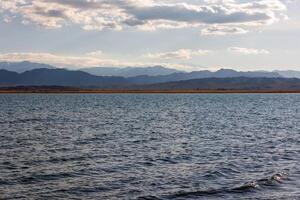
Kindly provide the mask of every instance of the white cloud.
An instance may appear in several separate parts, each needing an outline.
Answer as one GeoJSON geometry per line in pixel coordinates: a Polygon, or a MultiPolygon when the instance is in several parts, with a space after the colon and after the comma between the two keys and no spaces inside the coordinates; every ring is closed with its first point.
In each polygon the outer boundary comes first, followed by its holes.
{"type": "Polygon", "coordinates": [[[10,16],[5,15],[3,18],[3,22],[8,23],[10,23],[12,20],[10,16]]]}
{"type": "Polygon", "coordinates": [[[222,26],[209,26],[207,27],[202,29],[201,32],[202,35],[230,35],[243,34],[248,33],[248,30],[246,30],[242,28],[238,27],[222,26]]]}
{"type": "Polygon", "coordinates": [[[229,53],[230,52],[237,53],[245,55],[254,55],[265,54],[269,54],[270,52],[268,50],[262,49],[245,48],[240,47],[232,47],[228,48],[229,53]]]}
{"type": "Polygon", "coordinates": [[[84,56],[64,55],[60,55],[48,53],[38,52],[40,53],[28,52],[23,53],[19,52],[14,53],[0,54],[0,62],[17,62],[28,61],[37,63],[41,63],[48,64],[58,67],[67,67],[71,69],[90,67],[126,67],[130,66],[135,67],[161,66],[183,70],[193,71],[194,66],[169,62],[123,62],[118,60],[112,59],[105,59],[98,57],[84,56]]]}
{"type": "Polygon", "coordinates": [[[104,53],[100,50],[97,51],[89,52],[85,54],[86,56],[97,57],[104,55],[102,54],[104,53]]]}
{"type": "MultiPolygon", "coordinates": [[[[8,13],[15,16],[21,16],[25,24],[32,23],[49,28],[60,28],[64,26],[73,24],[81,26],[84,30],[101,30],[104,28],[109,28],[117,30],[121,30],[124,26],[137,27],[146,30],[154,30],[160,28],[168,28],[199,27],[209,25],[222,26],[224,30],[224,25],[234,25],[237,33],[246,33],[247,31],[241,31],[241,26],[252,27],[268,25],[280,20],[285,15],[286,5],[279,0],[246,0],[242,2],[234,0],[204,0],[200,1],[174,0],[113,0],[0,0],[0,11],[8,13]]],[[[235,31],[228,28],[227,28],[227,33],[235,31]]],[[[204,34],[208,31],[204,29],[204,34]]]]}
{"type": "Polygon", "coordinates": [[[148,54],[144,56],[153,59],[191,59],[192,56],[199,56],[208,54],[212,52],[213,51],[207,50],[200,50],[182,49],[178,49],[180,50],[169,52],[160,53],[148,54]]]}
{"type": "Polygon", "coordinates": [[[29,61],[39,63],[44,63],[53,65],[58,66],[82,67],[100,66],[107,65],[111,65],[115,66],[120,64],[118,61],[110,59],[106,59],[98,58],[87,56],[71,56],[59,55],[47,53],[38,53],[29,52],[25,53],[16,53],[0,54],[0,61],[18,62],[25,61],[29,61]]]}

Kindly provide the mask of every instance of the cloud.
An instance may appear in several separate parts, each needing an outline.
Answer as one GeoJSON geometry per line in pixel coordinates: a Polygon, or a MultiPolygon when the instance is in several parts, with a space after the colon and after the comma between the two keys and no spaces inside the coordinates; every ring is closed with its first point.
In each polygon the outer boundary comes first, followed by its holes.
{"type": "Polygon", "coordinates": [[[112,59],[106,59],[99,57],[86,56],[62,55],[48,53],[38,52],[40,53],[30,52],[14,52],[16,53],[0,54],[0,62],[17,62],[28,61],[37,63],[41,63],[48,64],[58,67],[66,67],[72,69],[90,67],[126,67],[130,66],[135,67],[163,66],[183,70],[187,70],[191,71],[196,67],[190,65],[174,63],[170,62],[123,62],[118,60],[112,59]]]}
{"type": "Polygon", "coordinates": [[[89,52],[85,54],[87,56],[98,57],[103,55],[103,52],[100,50],[97,51],[89,52]]]}
{"type": "Polygon", "coordinates": [[[265,54],[269,54],[270,52],[268,50],[262,49],[245,48],[240,47],[232,47],[228,48],[229,53],[230,52],[237,53],[245,55],[254,55],[265,54]]]}
{"type": "Polygon", "coordinates": [[[3,22],[8,23],[10,23],[12,21],[11,17],[10,17],[6,15],[4,16],[3,17],[3,22]]]}
{"type": "Polygon", "coordinates": [[[16,53],[0,54],[0,61],[18,62],[25,61],[29,61],[39,63],[44,63],[59,66],[68,67],[66,66],[73,67],[87,67],[96,66],[111,65],[113,66],[121,64],[118,61],[110,59],[94,58],[96,57],[86,56],[69,56],[59,55],[47,53],[38,53],[28,52],[26,53],[16,53]]]}
{"type": "MultiPolygon", "coordinates": [[[[207,25],[222,26],[218,29],[227,29],[227,33],[246,33],[247,31],[241,31],[241,26],[253,27],[271,24],[282,19],[286,10],[286,5],[279,0],[247,0],[243,1],[227,0],[201,0],[199,1],[175,0],[96,0],[0,0],[0,11],[8,13],[15,16],[20,16],[25,24],[32,23],[37,24],[46,28],[59,28],[70,25],[78,25],[87,30],[100,30],[107,28],[121,30],[125,27],[135,27],[146,30],[153,30],[163,28],[201,27],[207,25]],[[233,29],[225,26],[236,26],[236,31],[232,30],[233,29]]],[[[207,29],[204,29],[203,33],[207,33],[207,29]]]]}
{"type": "Polygon", "coordinates": [[[229,35],[244,34],[249,32],[249,31],[239,27],[221,26],[209,26],[209,27],[202,29],[201,32],[202,35],[229,35]]]}
{"type": "Polygon", "coordinates": [[[213,51],[207,50],[200,50],[182,49],[178,49],[180,50],[169,52],[160,53],[148,54],[144,56],[153,59],[191,59],[192,56],[199,56],[208,54],[212,52],[213,51]]]}

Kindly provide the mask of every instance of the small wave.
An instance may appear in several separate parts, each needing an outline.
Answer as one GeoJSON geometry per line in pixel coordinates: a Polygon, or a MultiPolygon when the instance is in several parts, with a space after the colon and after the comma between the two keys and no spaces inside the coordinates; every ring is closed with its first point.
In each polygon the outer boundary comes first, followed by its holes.
{"type": "Polygon", "coordinates": [[[57,174],[52,174],[36,175],[30,176],[19,178],[15,181],[22,183],[23,184],[32,184],[45,181],[49,181],[61,179],[73,177],[75,176],[75,174],[69,173],[55,173],[57,174]]]}
{"type": "Polygon", "coordinates": [[[165,158],[160,158],[156,160],[161,161],[165,163],[172,164],[178,164],[176,163],[178,162],[173,159],[169,157],[163,157],[165,158]]]}
{"type": "Polygon", "coordinates": [[[244,192],[248,191],[252,189],[259,188],[259,184],[255,181],[251,181],[251,182],[245,184],[241,186],[236,187],[230,190],[229,192],[244,192]]]}
{"type": "Polygon", "coordinates": [[[94,193],[106,191],[112,190],[110,188],[99,186],[95,186],[97,187],[75,187],[67,189],[61,189],[54,192],[59,193],[64,193],[73,194],[84,195],[88,193],[94,193]]]}
{"type": "Polygon", "coordinates": [[[24,119],[18,119],[10,121],[5,121],[0,123],[3,124],[7,124],[5,123],[14,124],[22,123],[37,122],[42,122],[46,120],[39,118],[26,118],[24,119]]]}
{"type": "Polygon", "coordinates": [[[155,196],[144,196],[142,197],[138,197],[137,200],[162,200],[162,199],[155,196]]]}
{"type": "Polygon", "coordinates": [[[287,174],[283,172],[278,173],[274,174],[269,177],[264,178],[257,181],[259,185],[264,186],[273,186],[279,183],[282,183],[283,181],[286,177],[285,177],[287,174]]]}
{"type": "MultiPolygon", "coordinates": [[[[195,197],[212,196],[216,196],[228,193],[241,193],[254,192],[259,189],[263,189],[264,186],[274,186],[275,183],[282,183],[283,179],[286,174],[282,172],[281,173],[277,173],[272,175],[269,177],[249,182],[246,183],[236,187],[228,188],[213,189],[198,191],[183,191],[173,194],[168,195],[163,197],[163,199],[170,199],[195,197]]],[[[151,199],[155,200],[160,198],[153,196],[143,196],[145,197],[140,197],[137,199],[143,199],[148,200],[146,199],[151,199]]]]}

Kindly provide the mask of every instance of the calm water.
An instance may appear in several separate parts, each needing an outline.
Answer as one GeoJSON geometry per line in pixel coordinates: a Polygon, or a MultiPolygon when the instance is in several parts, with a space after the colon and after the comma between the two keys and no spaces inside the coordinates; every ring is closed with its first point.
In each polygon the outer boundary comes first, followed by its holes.
{"type": "Polygon", "coordinates": [[[300,199],[300,95],[253,94],[215,95],[124,95],[0,95],[0,199],[177,199],[300,199]]]}

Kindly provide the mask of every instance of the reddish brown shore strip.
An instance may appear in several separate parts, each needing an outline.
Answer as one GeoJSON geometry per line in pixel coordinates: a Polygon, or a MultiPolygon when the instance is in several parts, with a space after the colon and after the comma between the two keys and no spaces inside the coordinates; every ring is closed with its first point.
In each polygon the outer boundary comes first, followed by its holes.
{"type": "Polygon", "coordinates": [[[300,90],[108,90],[86,89],[74,89],[68,90],[46,89],[17,89],[19,90],[11,89],[13,90],[8,89],[2,90],[0,88],[0,94],[25,94],[27,93],[32,94],[36,93],[45,94],[49,94],[53,93],[56,94],[62,94],[66,93],[77,94],[75,93],[82,94],[123,94],[121,93],[135,94],[181,94],[179,93],[186,94],[202,94],[200,93],[207,94],[214,94],[247,93],[299,93],[300,95],[300,90]]]}

